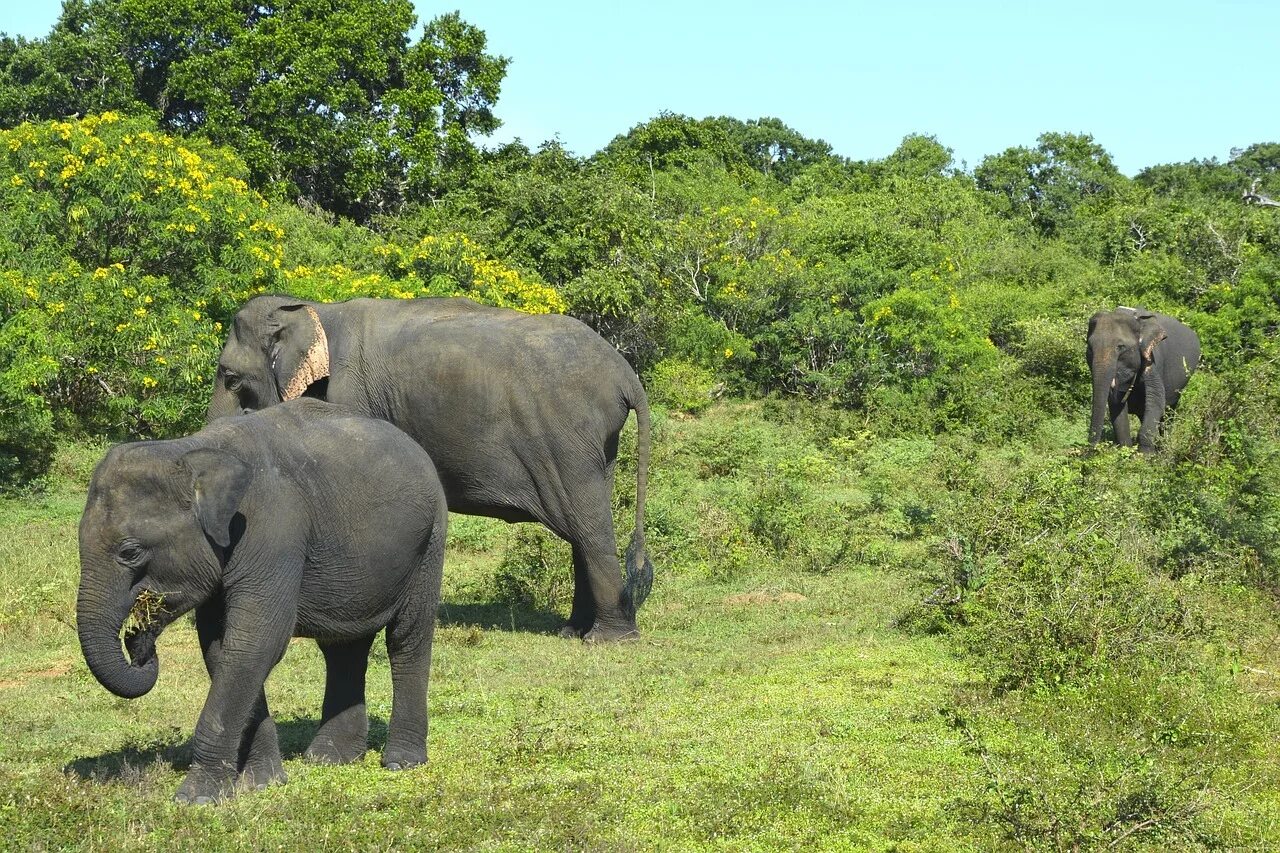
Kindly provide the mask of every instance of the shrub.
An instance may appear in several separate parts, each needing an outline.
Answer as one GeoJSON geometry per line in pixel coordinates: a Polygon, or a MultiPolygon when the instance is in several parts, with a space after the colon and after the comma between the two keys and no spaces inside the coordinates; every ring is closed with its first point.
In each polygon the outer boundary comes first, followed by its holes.
{"type": "Polygon", "coordinates": [[[712,401],[712,394],[716,377],[709,371],[684,359],[665,359],[657,364],[649,374],[646,387],[650,399],[660,405],[694,415],[706,408],[712,401]]]}
{"type": "Polygon", "coordinates": [[[503,603],[555,612],[568,612],[573,594],[574,573],[569,545],[539,526],[520,525],[494,577],[495,599],[503,603]]]}

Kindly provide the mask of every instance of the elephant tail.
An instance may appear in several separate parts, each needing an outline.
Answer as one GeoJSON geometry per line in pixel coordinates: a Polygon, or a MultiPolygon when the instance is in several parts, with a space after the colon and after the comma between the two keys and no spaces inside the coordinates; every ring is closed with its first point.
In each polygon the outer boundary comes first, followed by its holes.
{"type": "Polygon", "coordinates": [[[635,527],[624,558],[625,572],[623,595],[624,605],[632,617],[642,605],[651,590],[653,579],[653,567],[646,552],[645,543],[644,518],[648,471],[651,449],[651,436],[650,413],[646,394],[637,377],[626,404],[636,412],[637,436],[635,527]]]}

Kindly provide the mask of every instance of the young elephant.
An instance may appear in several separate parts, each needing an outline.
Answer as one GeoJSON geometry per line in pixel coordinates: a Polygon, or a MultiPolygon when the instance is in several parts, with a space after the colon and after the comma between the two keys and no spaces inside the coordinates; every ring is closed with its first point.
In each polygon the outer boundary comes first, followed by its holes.
{"type": "Polygon", "coordinates": [[[427,694],[432,640],[440,587],[447,518],[445,499],[432,460],[413,440],[388,423],[355,416],[327,403],[304,398],[257,413],[224,419],[187,438],[126,444],[113,448],[95,469],[79,531],[81,575],[77,608],[78,632],[84,657],[96,678],[114,694],[131,699],[149,692],[157,678],[156,636],[177,617],[194,608],[200,642],[212,685],[194,733],[194,761],[175,798],[180,802],[206,803],[231,795],[237,784],[260,788],[285,779],[274,723],[269,714],[262,685],[292,636],[314,637],[325,655],[327,674],[321,725],[306,754],[319,761],[349,762],[366,752],[368,727],[364,696],[368,654],[375,635],[385,627],[394,698],[382,765],[396,770],[426,762],[427,694]]]}
{"type": "Polygon", "coordinates": [[[1093,391],[1089,442],[1095,445],[1101,438],[1104,420],[1108,415],[1113,424],[1115,441],[1122,446],[1130,446],[1129,413],[1137,415],[1141,423],[1138,439],[1140,451],[1153,453],[1164,413],[1174,407],[1200,359],[1200,341],[1194,331],[1174,318],[1149,311],[1122,306],[1113,312],[1099,312],[1090,319],[1086,354],[1092,377],[1093,391]]]}

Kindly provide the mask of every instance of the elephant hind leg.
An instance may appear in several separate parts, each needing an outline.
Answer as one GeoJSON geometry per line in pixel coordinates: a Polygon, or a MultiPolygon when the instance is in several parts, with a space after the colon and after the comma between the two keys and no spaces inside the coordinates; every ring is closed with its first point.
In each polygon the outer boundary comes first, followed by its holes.
{"type": "Polygon", "coordinates": [[[343,764],[358,760],[368,749],[368,719],[365,701],[365,684],[369,652],[374,635],[350,641],[334,643],[319,642],[326,661],[326,686],[320,727],[306,751],[306,757],[315,762],[343,764]]]}
{"type": "Polygon", "coordinates": [[[573,599],[569,619],[560,632],[560,637],[568,639],[579,639],[592,629],[596,619],[597,610],[593,592],[589,562],[583,547],[573,543],[572,553],[574,572],[574,586],[573,599]]]}
{"type": "Polygon", "coordinates": [[[615,640],[638,635],[634,618],[624,606],[622,573],[612,516],[613,466],[611,458],[603,469],[590,465],[579,465],[571,471],[558,471],[559,483],[573,485],[557,491],[557,501],[543,503],[534,517],[571,546],[574,566],[574,592],[571,612],[567,623],[560,632],[562,637],[601,641],[615,640]]]}
{"type": "Polygon", "coordinates": [[[633,613],[629,613],[623,602],[624,593],[622,579],[611,522],[607,528],[586,544],[573,543],[576,581],[575,594],[575,608],[581,598],[589,601],[589,628],[583,632],[582,639],[591,642],[605,642],[639,637],[633,613]]]}

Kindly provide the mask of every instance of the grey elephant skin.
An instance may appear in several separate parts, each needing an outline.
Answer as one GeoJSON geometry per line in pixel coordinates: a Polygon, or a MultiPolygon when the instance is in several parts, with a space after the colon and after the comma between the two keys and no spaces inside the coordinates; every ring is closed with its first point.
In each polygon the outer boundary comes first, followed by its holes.
{"type": "Polygon", "coordinates": [[[390,424],[354,415],[317,400],[299,400],[264,412],[221,420],[186,438],[125,444],[112,448],[94,471],[79,531],[81,574],[77,606],[78,633],[84,657],[96,678],[114,694],[131,699],[149,692],[158,677],[155,637],[177,617],[193,609],[211,688],[195,729],[193,764],[176,794],[177,801],[202,803],[228,797],[239,787],[261,787],[286,780],[274,725],[262,686],[293,636],[315,637],[325,657],[327,674],[321,724],[306,754],[315,761],[353,761],[367,751],[366,670],[371,642],[384,626],[393,685],[393,703],[382,763],[393,770],[426,762],[427,694],[433,632],[439,598],[447,519],[445,498],[430,458],[416,443],[390,424]]]}
{"type": "Polygon", "coordinates": [[[1090,444],[1100,442],[1105,419],[1113,424],[1115,442],[1123,447],[1132,445],[1128,415],[1136,415],[1141,423],[1138,438],[1139,449],[1146,453],[1154,452],[1165,412],[1174,407],[1200,361],[1200,345],[1197,333],[1181,322],[1166,315],[1137,308],[1120,307],[1114,311],[1096,313],[1089,321],[1087,356],[1092,378],[1092,410],[1089,434],[1090,444]]]}
{"type": "Polygon", "coordinates": [[[495,517],[510,522],[539,521],[571,545],[576,583],[571,613],[562,634],[596,641],[637,636],[635,614],[652,584],[652,568],[644,549],[644,508],[650,445],[650,421],[647,397],[635,372],[619,353],[585,324],[562,315],[534,315],[481,305],[465,298],[400,300],[358,299],[330,305],[278,296],[258,296],[238,311],[221,354],[208,419],[264,408],[300,394],[321,398],[397,425],[429,452],[439,471],[451,511],[495,517]],[[621,572],[611,509],[614,471],[620,433],[632,409],[637,415],[637,474],[634,531],[621,572]]]}

